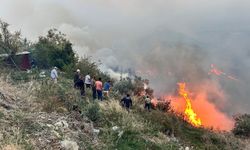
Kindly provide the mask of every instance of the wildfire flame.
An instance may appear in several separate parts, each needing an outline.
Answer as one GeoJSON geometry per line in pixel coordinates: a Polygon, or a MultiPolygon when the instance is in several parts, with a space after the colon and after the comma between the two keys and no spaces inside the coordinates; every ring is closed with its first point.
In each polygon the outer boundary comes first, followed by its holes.
{"type": "Polygon", "coordinates": [[[186,103],[185,113],[185,117],[187,117],[187,120],[194,126],[198,127],[202,125],[201,119],[197,117],[197,115],[192,108],[191,99],[189,97],[188,93],[185,88],[186,88],[186,84],[184,83],[180,83],[178,84],[179,86],[179,95],[183,97],[185,99],[186,103]]]}

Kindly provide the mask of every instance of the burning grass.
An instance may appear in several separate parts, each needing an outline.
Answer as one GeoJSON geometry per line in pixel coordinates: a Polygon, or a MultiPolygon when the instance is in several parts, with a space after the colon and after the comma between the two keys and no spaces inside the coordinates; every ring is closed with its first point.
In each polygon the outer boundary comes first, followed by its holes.
{"type": "Polygon", "coordinates": [[[197,126],[202,126],[208,128],[212,128],[216,130],[223,130],[230,131],[233,127],[233,123],[234,125],[233,119],[228,116],[220,110],[224,105],[225,102],[226,104],[226,98],[223,93],[217,86],[212,83],[205,82],[201,84],[202,85],[192,87],[192,85],[188,84],[182,84],[184,83],[179,84],[179,91],[178,91],[180,96],[176,95],[165,96],[167,97],[164,99],[171,99],[171,104],[174,111],[178,113],[183,113],[185,117],[185,119],[193,125],[199,127],[197,126]],[[213,103],[210,101],[214,100],[215,102],[213,103]],[[218,103],[217,107],[214,103],[218,103]],[[212,96],[212,95],[216,95],[217,96],[212,96]],[[192,89],[192,91],[189,90],[192,89]]]}
{"type": "Polygon", "coordinates": [[[201,126],[202,124],[201,119],[197,117],[197,115],[194,111],[192,107],[191,100],[189,97],[188,93],[185,88],[186,88],[186,84],[184,83],[179,83],[179,94],[185,99],[186,103],[185,111],[184,112],[187,120],[193,125],[197,127],[201,126]]]}
{"type": "MultiPolygon", "coordinates": [[[[118,138],[117,137],[118,135],[109,130],[105,130],[102,135],[109,144],[109,142],[118,141],[114,143],[112,148],[122,147],[126,146],[132,148],[139,148],[145,149],[149,148],[149,145],[145,144],[143,146],[142,142],[148,141],[152,145],[158,145],[157,149],[168,149],[172,147],[171,149],[178,149],[177,147],[191,146],[195,149],[225,149],[225,150],[233,148],[240,149],[244,149],[244,143],[240,142],[240,140],[234,137],[227,132],[220,132],[220,130],[215,131],[210,128],[205,128],[201,125],[197,126],[193,124],[189,121],[188,114],[183,113],[173,112],[171,108],[168,108],[165,112],[161,109],[157,109],[162,107],[157,107],[151,112],[146,112],[143,108],[143,101],[139,98],[134,98],[134,104],[131,112],[129,113],[124,109],[120,106],[119,101],[113,99],[107,102],[100,103],[101,110],[103,111],[106,122],[103,124],[109,128],[116,125],[122,128],[125,134],[118,138]],[[137,142],[131,142],[131,140],[135,141],[137,142]],[[177,142],[181,140],[181,143],[177,142]],[[163,137],[159,135],[164,135],[163,137]]],[[[194,102],[194,106],[196,106],[196,99],[192,100],[189,96],[193,97],[193,95],[186,91],[185,87],[180,87],[182,88],[179,94],[184,97],[178,96],[178,100],[183,102],[183,108],[181,112],[185,112],[185,108],[193,109],[193,113],[197,113],[197,118],[200,117],[200,111],[194,111],[197,110],[197,106],[193,108],[189,104],[189,106],[184,102],[187,102],[185,98],[188,98],[188,102],[194,102]]],[[[158,100],[157,105],[161,104],[158,100]]]]}

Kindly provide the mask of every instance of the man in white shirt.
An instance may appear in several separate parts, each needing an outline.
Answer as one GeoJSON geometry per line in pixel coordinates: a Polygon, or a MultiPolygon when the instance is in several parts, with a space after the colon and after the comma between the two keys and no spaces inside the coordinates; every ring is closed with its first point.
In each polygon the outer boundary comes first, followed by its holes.
{"type": "Polygon", "coordinates": [[[85,77],[85,82],[86,88],[90,88],[91,86],[91,78],[89,74],[89,72],[85,77]]]}
{"type": "Polygon", "coordinates": [[[54,67],[51,71],[51,78],[54,83],[57,83],[58,74],[57,71],[57,67],[54,67]]]}

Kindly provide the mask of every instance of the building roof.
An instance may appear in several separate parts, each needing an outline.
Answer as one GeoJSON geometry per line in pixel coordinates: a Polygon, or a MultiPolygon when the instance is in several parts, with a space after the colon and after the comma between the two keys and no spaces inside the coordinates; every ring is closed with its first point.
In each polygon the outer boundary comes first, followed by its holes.
{"type": "Polygon", "coordinates": [[[6,54],[0,54],[0,57],[8,57],[10,55],[6,54]]]}
{"type": "Polygon", "coordinates": [[[23,52],[16,53],[16,55],[24,55],[29,54],[31,53],[27,51],[23,51],[23,52]]]}
{"type": "MultiPolygon", "coordinates": [[[[15,54],[15,55],[19,56],[17,55],[23,55],[30,54],[30,52],[26,51],[22,51],[24,52],[19,52],[15,54]]],[[[8,54],[0,54],[0,57],[8,57],[10,55],[8,54]]]]}

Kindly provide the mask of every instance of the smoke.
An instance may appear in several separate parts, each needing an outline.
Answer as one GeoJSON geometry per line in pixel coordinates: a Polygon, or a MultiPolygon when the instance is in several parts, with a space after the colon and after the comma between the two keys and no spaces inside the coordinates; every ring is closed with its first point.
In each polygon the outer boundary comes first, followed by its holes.
{"type": "Polygon", "coordinates": [[[219,0],[215,1],[207,0],[191,0],[187,1],[179,0],[157,0],[153,1],[143,0],[128,0],[124,1],[110,0],[76,0],[72,1],[62,0],[26,0],[25,2],[18,0],[2,0],[0,7],[0,15],[3,20],[11,24],[12,30],[17,30],[21,29],[24,36],[36,42],[38,35],[44,35],[48,29],[55,27],[67,34],[70,39],[74,44],[74,48],[80,56],[92,56],[92,59],[102,63],[102,68],[118,77],[119,72],[135,73],[150,79],[150,85],[154,88],[157,95],[163,95],[167,93],[173,93],[176,89],[176,83],[182,81],[188,82],[192,89],[201,88],[201,84],[211,82],[222,92],[213,91],[208,88],[204,89],[210,92],[205,93],[210,103],[215,104],[216,109],[230,116],[237,113],[250,113],[249,108],[250,103],[248,95],[250,87],[250,58],[250,44],[248,40],[250,37],[249,17],[250,11],[250,2],[245,0],[219,0]],[[240,81],[232,81],[218,76],[208,75],[211,63],[215,64],[224,71],[237,77],[240,81]]]}

